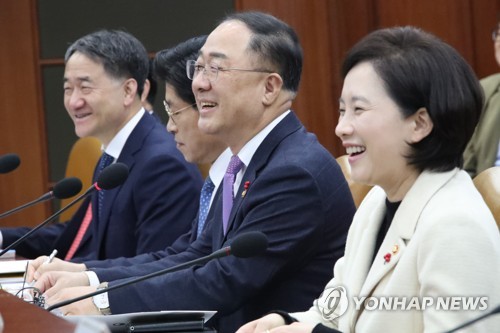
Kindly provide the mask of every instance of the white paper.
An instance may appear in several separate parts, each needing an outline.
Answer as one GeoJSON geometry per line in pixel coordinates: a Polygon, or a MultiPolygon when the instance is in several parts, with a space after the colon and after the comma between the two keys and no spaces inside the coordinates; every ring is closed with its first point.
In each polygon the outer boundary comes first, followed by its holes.
{"type": "Polygon", "coordinates": [[[25,271],[29,260],[0,260],[0,274],[14,274],[18,273],[23,274],[25,271]]]}

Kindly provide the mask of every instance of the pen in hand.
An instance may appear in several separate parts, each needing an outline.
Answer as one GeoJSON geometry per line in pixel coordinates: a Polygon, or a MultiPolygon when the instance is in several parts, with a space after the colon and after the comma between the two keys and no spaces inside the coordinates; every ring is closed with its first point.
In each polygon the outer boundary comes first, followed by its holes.
{"type": "Polygon", "coordinates": [[[53,251],[45,261],[44,264],[47,264],[52,262],[56,255],[57,255],[58,251],[59,250],[55,249],[53,251]]]}
{"type": "MultiPolygon", "coordinates": [[[[57,255],[58,251],[57,249],[54,249],[52,252],[46,259],[43,263],[42,265],[47,264],[52,262],[56,255],[57,255]]],[[[33,279],[28,285],[30,287],[31,287],[35,284],[36,280],[37,279],[33,279]]],[[[24,280],[26,277],[27,269],[26,269],[24,277],[24,280]]]]}

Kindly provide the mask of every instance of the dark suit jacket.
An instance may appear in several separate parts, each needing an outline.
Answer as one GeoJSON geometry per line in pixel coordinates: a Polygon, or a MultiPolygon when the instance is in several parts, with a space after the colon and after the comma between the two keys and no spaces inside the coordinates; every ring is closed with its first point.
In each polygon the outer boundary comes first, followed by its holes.
{"type": "MultiPolygon", "coordinates": [[[[92,222],[82,242],[75,255],[75,261],[114,258],[124,256],[134,256],[142,253],[164,249],[191,228],[189,223],[197,213],[199,191],[202,185],[202,178],[196,166],[186,162],[181,153],[177,150],[172,136],[150,114],[145,114],[129,136],[117,161],[126,164],[129,168],[129,175],[124,184],[114,189],[106,191],[101,220],[97,223],[92,222]]],[[[91,197],[84,201],[80,208],[68,223],[51,225],[40,230],[17,247],[18,254],[30,258],[50,253],[54,247],[59,251],[58,256],[64,258],[75,236],[90,201],[95,201],[97,196],[95,192],[91,197]]],[[[26,228],[2,229],[5,245],[9,244],[26,232],[26,228]]],[[[93,216],[96,216],[95,205],[93,203],[93,216]]]]}
{"type": "MultiPolygon", "coordinates": [[[[86,267],[92,270],[102,268],[137,265],[152,262],[166,257],[167,256],[172,255],[186,251],[189,247],[197,238],[198,222],[198,214],[191,224],[191,229],[186,233],[181,236],[171,245],[165,249],[160,251],[145,253],[132,257],[121,257],[112,259],[100,260],[93,260],[85,262],[86,267]]],[[[203,232],[207,230],[212,220],[214,208],[215,204],[212,204],[208,213],[206,222],[203,228],[203,232]]],[[[213,201],[216,202],[219,195],[221,195],[222,187],[219,187],[213,201]]]]}
{"type": "MultiPolygon", "coordinates": [[[[207,230],[184,252],[142,265],[95,270],[101,281],[111,281],[115,279],[142,275],[207,255],[231,242],[236,235],[249,231],[258,230],[267,235],[269,242],[268,250],[264,255],[246,259],[227,257],[211,261],[204,265],[147,280],[135,285],[109,292],[111,311],[116,314],[127,312],[159,310],[192,309],[217,310],[217,314],[212,323],[222,333],[233,332],[241,325],[260,316],[273,309],[285,309],[289,311],[306,310],[331,277],[334,262],[343,255],[346,236],[355,208],[348,186],[340,168],[333,157],[318,142],[315,136],[307,132],[292,112],[284,118],[271,132],[259,147],[248,166],[236,195],[227,236],[222,235],[222,201],[220,195],[215,205],[214,217],[207,230]],[[250,182],[246,195],[242,195],[244,184],[250,182]]],[[[123,280],[110,282],[111,286],[123,280]]]]}

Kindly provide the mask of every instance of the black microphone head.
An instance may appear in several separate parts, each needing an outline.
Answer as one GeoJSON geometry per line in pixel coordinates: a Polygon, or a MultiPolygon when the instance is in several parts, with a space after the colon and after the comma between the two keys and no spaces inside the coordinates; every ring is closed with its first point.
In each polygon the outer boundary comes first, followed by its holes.
{"type": "Polygon", "coordinates": [[[69,198],[74,196],[80,192],[82,188],[82,183],[80,179],[75,177],[68,177],[70,178],[65,178],[59,181],[54,187],[52,191],[55,198],[60,199],[64,199],[69,198]]]}
{"type": "Polygon", "coordinates": [[[97,181],[97,185],[100,189],[109,190],[114,188],[124,183],[128,176],[129,171],[128,166],[122,163],[113,163],[107,167],[103,169],[103,170],[98,177],[97,181]]]}
{"type": "Polygon", "coordinates": [[[11,153],[0,157],[0,173],[7,173],[12,171],[16,169],[20,164],[20,159],[18,155],[13,153],[11,153]]]}
{"type": "Polygon", "coordinates": [[[252,231],[250,232],[242,233],[234,238],[230,246],[231,250],[231,254],[237,257],[246,258],[256,256],[264,253],[268,246],[268,241],[266,236],[262,232],[256,231],[252,231]]]}

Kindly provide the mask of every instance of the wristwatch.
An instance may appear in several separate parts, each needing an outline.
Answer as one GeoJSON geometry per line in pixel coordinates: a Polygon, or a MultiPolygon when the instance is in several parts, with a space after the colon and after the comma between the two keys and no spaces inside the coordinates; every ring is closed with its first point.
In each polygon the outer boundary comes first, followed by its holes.
{"type": "MultiPolygon", "coordinates": [[[[94,304],[98,309],[102,315],[110,315],[111,313],[109,304],[109,300],[106,292],[101,294],[93,296],[93,302],[94,304]]],[[[102,282],[97,288],[97,290],[101,290],[107,288],[108,286],[108,282],[102,282]]]]}

